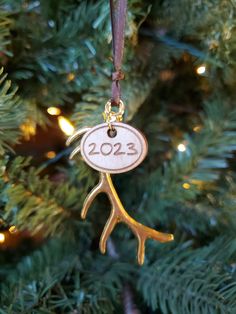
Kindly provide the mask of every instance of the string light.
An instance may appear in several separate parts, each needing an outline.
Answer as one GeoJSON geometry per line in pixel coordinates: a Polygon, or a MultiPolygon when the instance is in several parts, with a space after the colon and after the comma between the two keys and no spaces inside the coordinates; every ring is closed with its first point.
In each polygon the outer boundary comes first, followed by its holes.
{"type": "Polygon", "coordinates": [[[5,241],[5,237],[4,233],[0,233],[0,243],[4,243],[5,241]]]}
{"type": "Polygon", "coordinates": [[[73,81],[75,78],[75,74],[73,73],[69,73],[67,76],[67,80],[69,81],[73,81]]]}
{"type": "Polygon", "coordinates": [[[198,125],[194,127],[193,130],[195,132],[200,132],[202,128],[202,126],[198,125]]]}
{"type": "Polygon", "coordinates": [[[9,228],[9,232],[12,233],[12,234],[17,232],[17,230],[16,226],[12,225],[14,226],[12,226],[9,228]]]}
{"type": "Polygon", "coordinates": [[[72,135],[74,132],[74,127],[68,119],[63,116],[59,116],[58,118],[58,122],[59,126],[63,132],[64,133],[68,136],[72,135]]]}
{"type": "Polygon", "coordinates": [[[190,189],[191,185],[188,183],[183,183],[182,187],[187,190],[190,189]]]}
{"type": "Polygon", "coordinates": [[[202,75],[206,72],[206,66],[204,65],[199,66],[196,70],[197,74],[202,75]]]}
{"type": "Polygon", "coordinates": [[[61,114],[61,112],[60,108],[54,107],[49,107],[47,110],[48,114],[53,115],[53,116],[56,115],[56,116],[61,114]]]}
{"type": "Polygon", "coordinates": [[[30,140],[30,138],[36,134],[36,126],[35,122],[29,119],[24,122],[24,123],[20,125],[20,128],[23,134],[25,140],[30,140]]]}
{"type": "Polygon", "coordinates": [[[53,159],[56,155],[55,151],[50,151],[46,153],[46,157],[49,159],[53,159]]]}
{"type": "Polygon", "coordinates": [[[186,151],[186,145],[182,143],[180,143],[177,147],[178,151],[182,152],[186,151]]]}

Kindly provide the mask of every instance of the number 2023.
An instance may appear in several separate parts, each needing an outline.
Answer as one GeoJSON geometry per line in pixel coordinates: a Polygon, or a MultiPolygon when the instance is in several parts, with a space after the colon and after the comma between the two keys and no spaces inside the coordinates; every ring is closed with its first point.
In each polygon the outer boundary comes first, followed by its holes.
{"type": "Polygon", "coordinates": [[[137,149],[135,147],[135,143],[128,143],[125,145],[123,146],[126,146],[126,149],[123,148],[121,143],[119,142],[114,144],[108,143],[104,142],[106,143],[101,144],[99,149],[98,147],[97,149],[97,144],[95,143],[91,143],[88,145],[91,149],[88,154],[91,155],[97,155],[101,154],[105,156],[111,155],[112,154],[116,156],[123,155],[137,155],[138,153],[137,149]]]}

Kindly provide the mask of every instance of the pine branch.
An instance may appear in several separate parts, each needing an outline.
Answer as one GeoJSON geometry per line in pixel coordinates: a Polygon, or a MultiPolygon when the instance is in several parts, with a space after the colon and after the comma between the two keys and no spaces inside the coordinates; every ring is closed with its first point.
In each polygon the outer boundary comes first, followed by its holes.
{"type": "Polygon", "coordinates": [[[201,131],[191,136],[186,135],[183,140],[186,146],[186,151],[182,152],[175,152],[169,163],[165,163],[163,171],[159,168],[151,173],[146,180],[147,192],[148,196],[141,206],[140,213],[145,207],[150,214],[147,218],[149,223],[154,224],[159,221],[169,223],[172,216],[179,227],[184,225],[193,230],[193,234],[199,230],[208,232],[217,225],[222,227],[221,217],[226,213],[221,206],[221,212],[209,203],[204,200],[212,184],[217,188],[218,181],[222,173],[228,166],[228,161],[233,155],[235,149],[236,125],[236,111],[227,104],[220,100],[214,100],[216,101],[208,102],[205,107],[205,114],[202,118],[202,127],[201,131]],[[197,199],[203,203],[195,205],[197,199]],[[199,225],[199,221],[206,222],[199,225]],[[214,224],[211,223],[214,219],[214,224]]]}
{"type": "Polygon", "coordinates": [[[118,299],[118,295],[120,296],[123,286],[123,281],[131,280],[130,279],[132,268],[129,264],[125,263],[118,262],[114,262],[113,258],[109,258],[104,256],[98,255],[95,263],[94,259],[89,261],[85,270],[84,277],[81,283],[84,288],[87,292],[97,296],[99,298],[106,294],[107,298],[111,300],[113,305],[111,308],[120,303],[120,299],[118,299]]]}
{"type": "MultiPolygon", "coordinates": [[[[40,250],[35,251],[30,255],[25,257],[17,264],[16,268],[11,270],[6,277],[1,279],[1,313],[7,313],[11,312],[20,313],[25,313],[33,309],[39,308],[36,313],[40,313],[40,309],[43,309],[47,302],[48,297],[52,297],[53,289],[57,290],[57,284],[61,282],[71,271],[76,265],[77,259],[74,242],[69,244],[65,241],[52,240],[40,250]]],[[[70,306],[70,301],[64,298],[61,303],[62,308],[70,306]]],[[[56,291],[62,297],[60,291],[56,291]]]]}
{"type": "MultiPolygon", "coordinates": [[[[235,36],[234,32],[235,26],[235,3],[232,1],[223,2],[219,0],[194,2],[190,0],[182,0],[173,3],[173,1],[168,0],[163,2],[158,2],[153,5],[151,18],[155,21],[158,28],[164,30],[167,34],[171,34],[176,38],[185,38],[194,43],[198,47],[205,50],[208,55],[212,57],[222,65],[222,71],[224,76],[232,76],[233,72],[227,65],[235,66],[235,60],[232,53],[235,49],[235,36]]],[[[217,78],[215,74],[213,84],[217,78]]],[[[229,78],[223,77],[229,82],[229,78]]]]}
{"type": "Polygon", "coordinates": [[[222,237],[213,242],[211,245],[194,250],[188,247],[188,243],[180,245],[175,249],[170,247],[168,253],[165,249],[163,253],[152,265],[142,269],[140,278],[138,284],[138,289],[142,294],[145,300],[155,312],[158,308],[163,314],[172,313],[178,314],[211,313],[234,313],[236,309],[236,287],[235,276],[233,268],[230,264],[231,260],[235,260],[235,250],[236,244],[235,240],[229,239],[222,237]]]}
{"type": "MultiPolygon", "coordinates": [[[[122,292],[123,308],[125,314],[139,314],[141,313],[134,302],[134,299],[133,292],[129,284],[123,282],[122,292]]],[[[107,242],[107,249],[109,256],[111,256],[113,260],[117,260],[121,258],[120,257],[113,242],[111,238],[109,238],[107,242]]]]}
{"type": "Polygon", "coordinates": [[[32,99],[37,99],[37,103],[41,105],[49,103],[53,105],[63,102],[73,101],[69,94],[81,91],[81,88],[88,86],[93,78],[93,71],[94,63],[98,62],[96,53],[99,46],[107,40],[107,24],[101,21],[96,23],[96,27],[101,29],[95,31],[93,24],[101,14],[105,16],[109,14],[108,10],[104,10],[105,1],[95,4],[88,1],[84,1],[76,5],[71,4],[67,5],[62,1],[58,2],[56,11],[53,3],[47,3],[44,1],[35,5],[34,1],[30,1],[23,7],[14,3],[10,4],[7,8],[10,14],[11,10],[15,20],[14,29],[15,34],[12,47],[15,58],[9,61],[7,65],[11,78],[15,80],[21,88],[20,90],[24,98],[32,99]],[[95,36],[95,32],[99,32],[100,36],[95,36]],[[50,14],[50,17],[44,15],[50,14]]]}
{"type": "MultiPolygon", "coordinates": [[[[127,65],[126,63],[124,70],[126,77],[125,82],[122,82],[122,98],[125,103],[127,111],[126,121],[130,121],[141,107],[150,94],[157,80],[160,69],[163,68],[173,55],[167,47],[166,49],[163,45],[157,46],[153,42],[146,40],[140,40],[139,44],[136,48],[136,57],[127,65]],[[165,59],[163,59],[162,55],[165,55],[165,59]]],[[[76,125],[83,126],[92,126],[101,122],[105,104],[110,98],[111,81],[106,73],[100,73],[96,79],[94,79],[93,84],[82,96],[82,100],[77,103],[75,107],[74,114],[72,118],[76,125]]]]}
{"type": "Polygon", "coordinates": [[[163,35],[162,31],[160,29],[160,32],[150,29],[143,28],[140,30],[140,34],[146,36],[155,40],[161,42],[170,47],[171,47],[176,50],[181,50],[182,52],[186,52],[195,57],[196,57],[203,62],[208,62],[206,63],[214,65],[216,66],[223,67],[224,64],[218,60],[216,60],[212,57],[208,55],[208,52],[204,52],[196,48],[192,45],[190,43],[186,43],[175,39],[167,35],[163,35]]]}
{"type": "Polygon", "coordinates": [[[130,270],[126,264],[118,263],[114,263],[110,258],[98,256],[92,256],[90,251],[86,252],[83,244],[84,238],[79,243],[69,240],[65,237],[64,239],[55,239],[48,242],[40,249],[25,257],[17,264],[16,268],[11,270],[6,277],[1,280],[1,295],[2,313],[9,313],[10,310],[17,313],[29,311],[34,311],[34,313],[41,313],[46,310],[67,312],[68,311],[78,311],[82,313],[113,313],[115,305],[119,302],[118,294],[120,294],[122,279],[127,277],[130,270]]]}
{"type": "Polygon", "coordinates": [[[11,81],[6,80],[6,75],[3,75],[3,69],[0,70],[0,154],[2,155],[5,151],[10,149],[10,145],[17,144],[20,135],[19,126],[23,121],[25,119],[26,113],[24,109],[22,100],[16,94],[17,89],[15,88],[11,89],[11,81]]]}
{"type": "Polygon", "coordinates": [[[5,2],[5,0],[1,0],[0,3],[0,56],[2,60],[4,59],[4,55],[7,57],[11,57],[12,55],[10,51],[8,50],[8,46],[11,42],[10,37],[10,28],[12,25],[12,20],[8,17],[8,13],[3,10],[5,2]]]}
{"type": "Polygon", "coordinates": [[[202,117],[202,123],[201,130],[192,136],[186,134],[183,141],[186,145],[186,151],[175,154],[174,157],[165,172],[165,176],[170,178],[175,172],[177,180],[184,177],[185,181],[198,180],[209,182],[213,182],[219,178],[220,170],[228,167],[228,159],[231,158],[236,147],[234,139],[236,134],[236,110],[226,103],[221,99],[215,98],[217,99],[205,103],[205,113],[202,117]],[[222,120],[222,124],[218,122],[222,120]]]}
{"type": "MultiPolygon", "coordinates": [[[[43,230],[45,236],[50,234],[61,233],[69,222],[72,223],[75,217],[79,218],[78,211],[82,203],[81,197],[83,194],[82,186],[80,191],[66,183],[58,185],[49,181],[47,177],[41,178],[37,175],[37,170],[29,167],[29,161],[19,157],[11,162],[1,161],[2,172],[0,180],[1,188],[0,196],[2,200],[2,217],[9,224],[14,224],[20,229],[27,229],[34,233],[43,230]]],[[[73,231],[70,227],[68,230],[73,231]]]]}
{"type": "MultiPolygon", "coordinates": [[[[16,57],[7,63],[9,76],[16,81],[24,98],[30,99],[35,98],[40,106],[45,105],[55,105],[74,102],[75,95],[86,90],[92,85],[96,77],[102,73],[104,68],[111,67],[111,63],[109,59],[111,49],[110,44],[111,37],[109,13],[109,5],[107,1],[103,0],[98,3],[91,1],[68,2],[62,1],[58,1],[56,6],[54,2],[41,1],[40,4],[30,0],[23,8],[20,4],[12,2],[7,8],[9,13],[14,14],[15,24],[14,23],[13,52],[16,57]]],[[[127,38],[133,38],[136,36],[139,23],[146,15],[147,5],[138,0],[134,0],[129,2],[130,8],[129,21],[127,29],[127,38]]]]}

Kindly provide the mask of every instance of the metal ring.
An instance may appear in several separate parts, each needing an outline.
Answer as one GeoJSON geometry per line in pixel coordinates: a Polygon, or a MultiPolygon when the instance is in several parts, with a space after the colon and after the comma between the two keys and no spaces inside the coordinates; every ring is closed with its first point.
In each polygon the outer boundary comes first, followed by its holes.
{"type": "Polygon", "coordinates": [[[119,105],[119,110],[116,112],[115,112],[111,110],[112,104],[111,106],[111,101],[109,100],[105,105],[105,114],[107,115],[111,115],[117,117],[123,116],[125,110],[125,106],[122,100],[120,100],[119,105]]]}

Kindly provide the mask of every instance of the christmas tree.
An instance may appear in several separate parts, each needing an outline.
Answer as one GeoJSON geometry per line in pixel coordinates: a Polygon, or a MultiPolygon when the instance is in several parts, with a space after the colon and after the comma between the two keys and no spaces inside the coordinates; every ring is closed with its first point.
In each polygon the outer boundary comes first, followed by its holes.
{"type": "Polygon", "coordinates": [[[86,221],[81,221],[80,214],[85,197],[99,179],[98,172],[90,168],[78,157],[70,161],[69,156],[73,148],[65,146],[66,138],[78,128],[95,125],[103,122],[102,114],[105,104],[110,97],[111,73],[113,69],[111,58],[111,31],[108,1],[54,0],[0,0],[0,154],[0,313],[90,313],[231,314],[236,313],[236,189],[235,176],[236,125],[235,92],[236,6],[234,1],[207,0],[203,1],[183,0],[169,1],[129,0],[125,40],[125,51],[123,69],[126,78],[122,83],[122,99],[126,106],[125,121],[143,131],[148,139],[149,153],[143,163],[135,170],[112,177],[127,212],[139,222],[162,232],[174,234],[175,241],[162,244],[152,240],[147,241],[145,263],[140,267],[136,261],[137,239],[122,223],[116,227],[107,244],[107,253],[103,256],[99,250],[99,238],[109,215],[110,205],[105,194],[99,196],[91,207],[86,221]]]}

